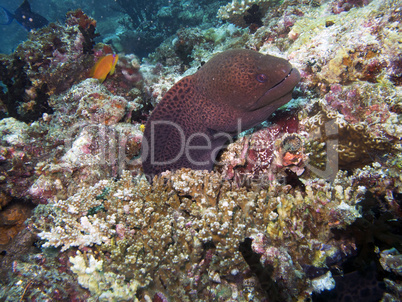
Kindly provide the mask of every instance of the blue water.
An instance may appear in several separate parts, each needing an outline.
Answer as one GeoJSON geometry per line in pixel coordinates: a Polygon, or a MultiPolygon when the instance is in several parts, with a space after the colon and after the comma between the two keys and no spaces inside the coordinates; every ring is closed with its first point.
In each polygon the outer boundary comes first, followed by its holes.
{"type": "MultiPolygon", "coordinates": [[[[51,1],[29,0],[32,11],[44,17],[51,22],[59,22],[64,23],[66,13],[72,10],[81,9],[89,16],[97,20],[97,32],[101,35],[96,41],[111,44],[118,44],[117,52],[134,53],[142,58],[151,52],[162,42],[181,28],[192,26],[210,26],[219,21],[215,18],[217,7],[228,2],[224,0],[217,1],[213,0],[186,1],[178,0],[155,0],[151,1],[137,0],[120,0],[112,1],[108,0],[88,1],[83,0],[69,1],[51,1]],[[183,12],[188,14],[183,17],[183,12]]],[[[10,25],[0,25],[0,53],[10,54],[22,42],[28,38],[28,32],[14,20],[10,25]]],[[[0,4],[12,13],[20,6],[23,1],[0,0],[0,4]]],[[[8,19],[2,8],[0,14],[0,23],[5,23],[8,19]]]]}
{"type": "MultiPolygon", "coordinates": [[[[64,23],[66,13],[71,10],[75,10],[79,8],[83,9],[85,13],[104,22],[107,16],[122,14],[109,8],[112,1],[103,0],[95,1],[86,1],[82,0],[78,1],[48,1],[30,0],[31,10],[47,19],[51,22],[59,22],[64,23]],[[94,5],[96,1],[97,5],[94,5]]],[[[0,25],[0,53],[12,53],[15,48],[28,37],[28,31],[14,20],[10,25],[0,25]]],[[[23,0],[16,1],[4,0],[0,0],[0,6],[4,7],[13,13],[21,4],[23,0]]],[[[2,8],[0,11],[0,22],[3,23],[7,21],[7,17],[2,8]]]]}

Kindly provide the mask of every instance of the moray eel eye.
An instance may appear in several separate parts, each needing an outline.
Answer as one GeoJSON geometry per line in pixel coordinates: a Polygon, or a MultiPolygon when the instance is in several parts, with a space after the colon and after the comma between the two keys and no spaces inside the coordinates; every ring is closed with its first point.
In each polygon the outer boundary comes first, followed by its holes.
{"type": "Polygon", "coordinates": [[[256,77],[257,81],[261,83],[263,83],[267,81],[268,77],[264,74],[258,74],[256,77]]]}

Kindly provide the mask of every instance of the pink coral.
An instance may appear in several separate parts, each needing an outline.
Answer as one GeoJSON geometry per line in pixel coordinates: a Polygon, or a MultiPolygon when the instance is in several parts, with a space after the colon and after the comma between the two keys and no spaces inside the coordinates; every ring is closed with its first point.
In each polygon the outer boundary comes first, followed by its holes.
{"type": "MultiPolygon", "coordinates": [[[[258,177],[258,175],[267,173],[273,176],[273,172],[284,167],[295,166],[301,165],[305,155],[301,152],[302,148],[301,141],[297,150],[290,150],[289,148],[292,143],[290,143],[292,136],[287,135],[298,132],[298,119],[295,112],[279,112],[272,120],[272,124],[266,128],[259,130],[243,139],[236,142],[228,151],[223,153],[221,161],[222,166],[219,168],[223,173],[227,179],[233,179],[243,174],[258,177]],[[286,143],[287,147],[283,148],[286,143]]],[[[295,142],[301,139],[297,137],[295,142]]]]}
{"type": "Polygon", "coordinates": [[[356,7],[361,7],[366,5],[370,3],[372,1],[370,0],[337,0],[332,3],[332,11],[334,14],[338,14],[342,12],[349,11],[351,8],[356,7]]]}

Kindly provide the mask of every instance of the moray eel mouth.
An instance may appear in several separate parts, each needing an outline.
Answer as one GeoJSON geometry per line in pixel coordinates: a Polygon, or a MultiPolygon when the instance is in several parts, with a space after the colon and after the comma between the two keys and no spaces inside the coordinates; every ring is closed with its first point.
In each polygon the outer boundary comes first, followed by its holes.
{"type": "Polygon", "coordinates": [[[295,68],[291,68],[287,75],[281,80],[265,92],[252,106],[249,110],[256,110],[266,106],[275,106],[276,108],[280,107],[290,101],[293,89],[297,84],[300,80],[300,75],[299,71],[295,68]]]}
{"type": "Polygon", "coordinates": [[[294,68],[292,68],[288,74],[279,82],[276,84],[265,93],[265,94],[269,92],[271,90],[280,85],[290,76],[293,71],[294,73],[294,68]]]}

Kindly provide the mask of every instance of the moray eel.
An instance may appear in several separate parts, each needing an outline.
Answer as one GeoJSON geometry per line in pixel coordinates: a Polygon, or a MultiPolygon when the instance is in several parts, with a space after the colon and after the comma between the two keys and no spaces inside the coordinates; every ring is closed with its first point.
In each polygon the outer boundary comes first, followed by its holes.
{"type": "Polygon", "coordinates": [[[142,144],[142,161],[144,173],[151,181],[154,176],[167,170],[176,170],[184,167],[199,170],[212,170],[218,152],[235,135],[264,121],[277,109],[291,100],[293,89],[300,79],[300,73],[289,62],[283,59],[249,50],[241,49],[234,49],[217,54],[205,64],[194,74],[183,78],[170,89],[153,111],[146,124],[142,144]]]}

